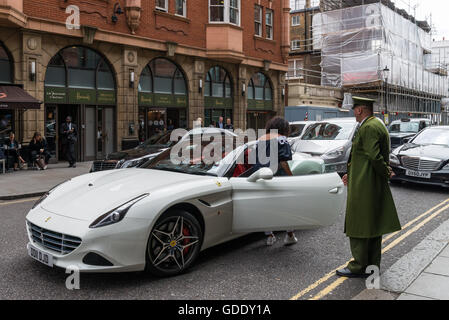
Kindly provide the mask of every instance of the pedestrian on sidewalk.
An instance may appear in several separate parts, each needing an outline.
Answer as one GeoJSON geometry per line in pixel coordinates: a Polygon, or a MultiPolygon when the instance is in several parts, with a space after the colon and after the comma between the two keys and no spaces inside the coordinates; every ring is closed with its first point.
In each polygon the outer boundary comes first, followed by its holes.
{"type": "Polygon", "coordinates": [[[377,266],[380,270],[382,241],[382,235],[400,231],[401,227],[389,185],[389,179],[394,175],[389,165],[390,140],[388,132],[383,124],[373,116],[373,100],[358,98],[353,97],[355,118],[359,124],[353,142],[352,150],[348,163],[348,172],[343,178],[344,184],[348,187],[345,232],[350,239],[350,246],[354,261],[350,262],[347,267],[337,271],[337,276],[363,278],[370,275],[365,272],[368,266],[377,266]]]}
{"type": "Polygon", "coordinates": [[[22,166],[25,162],[21,156],[20,151],[19,144],[15,138],[15,134],[14,132],[10,132],[9,137],[5,142],[6,146],[7,146],[8,154],[12,159],[13,161],[14,171],[18,171],[19,169],[18,170],[19,165],[22,166]]]}
{"type": "Polygon", "coordinates": [[[66,122],[61,125],[62,144],[64,145],[66,159],[69,163],[69,167],[76,168],[75,145],[77,141],[77,129],[76,125],[72,123],[72,118],[73,117],[69,116],[66,118],[66,122]]]}
{"type": "Polygon", "coordinates": [[[39,132],[35,132],[32,139],[29,144],[29,149],[31,153],[31,157],[32,161],[36,163],[38,168],[42,170],[46,170],[51,156],[50,152],[48,150],[48,146],[46,141],[43,137],[39,132]]]}

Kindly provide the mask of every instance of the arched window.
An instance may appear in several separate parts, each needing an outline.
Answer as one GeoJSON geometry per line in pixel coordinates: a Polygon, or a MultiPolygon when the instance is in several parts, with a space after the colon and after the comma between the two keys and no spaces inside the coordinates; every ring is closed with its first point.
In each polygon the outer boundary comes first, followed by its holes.
{"type": "Polygon", "coordinates": [[[228,98],[232,98],[232,87],[230,77],[228,73],[222,67],[216,66],[209,70],[206,76],[206,80],[204,94],[207,97],[228,98]]]}
{"type": "Polygon", "coordinates": [[[45,85],[53,87],[63,87],[84,89],[115,90],[115,83],[112,71],[108,63],[97,53],[91,49],[83,47],[70,47],[60,51],[51,59],[47,69],[45,80],[45,85]]]}
{"type": "Polygon", "coordinates": [[[0,71],[1,69],[0,76],[0,83],[9,83],[7,84],[13,83],[12,71],[13,69],[12,65],[12,61],[8,53],[1,43],[0,44],[0,71]]]}
{"type": "Polygon", "coordinates": [[[263,100],[272,101],[272,88],[269,79],[263,74],[259,72],[252,77],[249,83],[248,88],[248,100],[263,100]]]}
{"type": "Polygon", "coordinates": [[[171,61],[163,58],[156,58],[145,67],[141,74],[139,84],[139,92],[163,94],[168,94],[185,95],[188,93],[184,76],[180,69],[171,61]]]}

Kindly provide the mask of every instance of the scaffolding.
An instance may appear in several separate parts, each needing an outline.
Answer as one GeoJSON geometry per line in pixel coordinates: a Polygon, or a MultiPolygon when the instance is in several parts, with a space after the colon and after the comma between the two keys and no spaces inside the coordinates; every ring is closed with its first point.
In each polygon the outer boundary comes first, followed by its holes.
{"type": "Polygon", "coordinates": [[[346,92],[362,95],[376,99],[376,112],[389,114],[389,120],[406,116],[431,118],[435,122],[441,122],[441,99],[448,96],[449,83],[448,72],[449,46],[436,49],[432,41],[431,28],[426,21],[418,21],[403,10],[397,9],[391,1],[385,0],[357,1],[321,0],[321,13],[314,15],[312,29],[314,50],[321,50],[321,84],[325,86],[340,87],[346,92]]]}

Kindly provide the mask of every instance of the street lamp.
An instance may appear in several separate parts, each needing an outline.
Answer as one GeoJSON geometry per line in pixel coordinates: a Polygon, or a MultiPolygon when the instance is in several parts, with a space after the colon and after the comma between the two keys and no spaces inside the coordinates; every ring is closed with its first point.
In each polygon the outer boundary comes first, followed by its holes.
{"type": "Polygon", "coordinates": [[[384,122],[388,125],[389,120],[388,117],[389,117],[388,112],[388,105],[387,101],[388,89],[388,79],[390,71],[390,70],[387,65],[382,71],[384,81],[385,85],[385,89],[384,96],[385,97],[384,102],[384,110],[385,112],[384,117],[384,122]]]}

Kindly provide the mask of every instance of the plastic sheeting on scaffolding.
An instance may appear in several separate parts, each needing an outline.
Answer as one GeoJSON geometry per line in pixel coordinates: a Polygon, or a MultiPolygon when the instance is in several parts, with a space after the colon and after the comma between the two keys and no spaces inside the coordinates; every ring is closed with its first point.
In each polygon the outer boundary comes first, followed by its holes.
{"type": "Polygon", "coordinates": [[[431,54],[432,50],[432,43],[431,34],[393,10],[379,2],[372,4],[358,6],[316,14],[313,19],[314,48],[320,50],[322,54],[322,85],[338,87],[375,83],[384,80],[382,70],[387,66],[390,71],[387,81],[390,84],[435,95],[447,95],[449,84],[449,79],[444,73],[437,74],[429,71],[429,63],[425,64],[425,61],[435,61],[431,54]]]}

